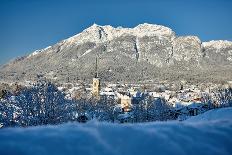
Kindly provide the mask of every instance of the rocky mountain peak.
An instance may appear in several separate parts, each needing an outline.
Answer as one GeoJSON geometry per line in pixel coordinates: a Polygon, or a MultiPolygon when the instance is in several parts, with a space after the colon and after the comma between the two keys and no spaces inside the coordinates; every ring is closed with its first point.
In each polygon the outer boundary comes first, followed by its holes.
{"type": "Polygon", "coordinates": [[[208,47],[217,48],[221,49],[219,48],[226,48],[232,46],[232,42],[231,41],[223,40],[211,40],[213,41],[205,42],[202,43],[203,47],[207,47],[206,48],[208,47]]]}
{"type": "Polygon", "coordinates": [[[133,29],[137,35],[140,35],[142,33],[143,36],[169,36],[174,37],[175,35],[174,31],[171,31],[173,30],[169,28],[161,25],[152,24],[144,23],[145,24],[140,24],[133,29]]]}
{"type": "Polygon", "coordinates": [[[173,31],[169,28],[164,26],[152,24],[146,24],[148,23],[141,24],[133,28],[127,28],[119,27],[115,28],[109,25],[101,26],[94,23],[94,24],[80,33],[74,36],[67,39],[67,42],[71,44],[75,43],[76,44],[81,44],[87,42],[101,43],[115,39],[121,36],[130,35],[132,35],[138,37],[152,36],[161,37],[167,37],[173,39],[175,38],[175,32],[173,31]]]}

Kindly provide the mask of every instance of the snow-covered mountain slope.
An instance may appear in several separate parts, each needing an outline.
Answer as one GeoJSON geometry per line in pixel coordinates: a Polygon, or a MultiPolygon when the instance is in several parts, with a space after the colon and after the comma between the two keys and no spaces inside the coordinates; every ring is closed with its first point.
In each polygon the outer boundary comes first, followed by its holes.
{"type": "Polygon", "coordinates": [[[76,35],[60,42],[54,45],[41,50],[37,50],[31,54],[17,59],[1,67],[0,72],[0,80],[9,80],[13,81],[20,80],[29,80],[35,78],[37,74],[49,75],[52,71],[54,78],[61,81],[81,79],[91,79],[94,75],[94,66],[96,55],[100,57],[99,71],[101,78],[107,81],[119,81],[123,80],[130,81],[142,78],[141,72],[143,71],[146,79],[171,80],[180,80],[184,79],[191,80],[223,81],[230,80],[232,76],[232,42],[228,41],[214,41],[202,43],[198,37],[194,36],[176,36],[174,31],[167,27],[159,25],[145,23],[132,28],[125,28],[119,27],[115,28],[109,25],[101,26],[95,24],[76,35]]]}
{"type": "Polygon", "coordinates": [[[213,110],[183,122],[161,122],[134,124],[114,124],[91,122],[84,124],[71,123],[55,126],[47,126],[23,128],[10,128],[0,129],[0,153],[4,155],[32,154],[37,155],[42,155],[54,154],[59,155],[63,154],[106,155],[119,155],[123,154],[130,155],[152,154],[167,155],[171,154],[174,155],[193,155],[197,154],[204,155],[232,155],[232,141],[231,137],[232,133],[232,108],[227,108],[223,109],[213,110]]]}

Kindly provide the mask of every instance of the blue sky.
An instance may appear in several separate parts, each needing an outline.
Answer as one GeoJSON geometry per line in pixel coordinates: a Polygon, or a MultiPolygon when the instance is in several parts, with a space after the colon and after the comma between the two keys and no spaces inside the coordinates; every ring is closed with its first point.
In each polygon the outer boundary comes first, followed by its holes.
{"type": "Polygon", "coordinates": [[[219,39],[224,40],[232,40],[232,0],[113,0],[29,0],[0,0],[0,64],[3,64],[16,57],[31,53],[35,50],[44,48],[66,38],[74,35],[93,24],[94,22],[100,25],[106,25],[108,24],[114,26],[133,27],[141,23],[147,23],[158,24],[170,27],[175,31],[177,35],[197,35],[203,41],[215,40],[219,39]]]}

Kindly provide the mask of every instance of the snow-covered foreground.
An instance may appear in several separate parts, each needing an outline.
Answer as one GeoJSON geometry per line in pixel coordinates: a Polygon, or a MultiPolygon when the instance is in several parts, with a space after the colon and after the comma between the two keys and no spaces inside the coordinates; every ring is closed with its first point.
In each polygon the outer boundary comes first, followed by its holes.
{"type": "Polygon", "coordinates": [[[155,154],[159,155],[164,154],[180,155],[184,154],[193,155],[197,154],[200,155],[214,154],[227,155],[232,155],[232,108],[225,108],[223,109],[212,110],[203,114],[189,119],[183,122],[161,122],[137,124],[119,124],[100,123],[93,121],[86,124],[71,123],[55,126],[47,126],[24,128],[10,128],[0,129],[0,154],[3,155],[20,154],[37,155],[52,154],[56,155],[63,154],[87,155],[90,154],[109,155],[113,154],[120,155],[125,155],[129,154],[134,155],[139,154],[143,155],[151,154],[155,154]]]}

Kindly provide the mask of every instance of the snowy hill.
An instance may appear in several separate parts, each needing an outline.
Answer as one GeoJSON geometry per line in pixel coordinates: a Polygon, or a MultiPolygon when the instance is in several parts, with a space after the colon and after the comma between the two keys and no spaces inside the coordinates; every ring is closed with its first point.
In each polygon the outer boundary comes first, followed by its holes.
{"type": "Polygon", "coordinates": [[[183,122],[161,122],[138,124],[122,124],[124,125],[92,122],[85,124],[70,123],[56,126],[47,126],[24,128],[6,128],[0,130],[0,154],[5,155],[32,154],[36,155],[47,154],[73,154],[94,155],[98,154],[105,155],[122,155],[120,154],[131,155],[154,154],[165,155],[169,154],[176,155],[193,155],[197,154],[204,155],[232,155],[232,141],[231,137],[232,133],[232,108],[225,108],[223,109],[212,110],[183,122]]]}
{"type": "Polygon", "coordinates": [[[193,82],[204,81],[226,81],[231,79],[232,61],[232,42],[228,41],[214,41],[202,43],[200,39],[196,36],[177,36],[173,30],[164,26],[144,23],[132,28],[113,27],[109,25],[103,26],[95,24],[84,30],[80,33],[41,50],[37,50],[26,56],[13,60],[0,68],[0,80],[5,81],[17,81],[32,80],[39,74],[51,79],[55,79],[63,82],[68,80],[75,81],[78,79],[91,79],[94,75],[94,63],[97,54],[100,58],[99,65],[99,74],[102,79],[106,81],[132,81],[136,79],[138,82],[142,77],[141,72],[144,71],[145,78],[151,80],[168,80],[172,81],[185,79],[193,82]]]}
{"type": "Polygon", "coordinates": [[[190,118],[185,122],[198,122],[215,121],[232,121],[232,109],[231,107],[229,108],[224,108],[212,110],[209,111],[200,115],[194,116],[190,118]]]}

